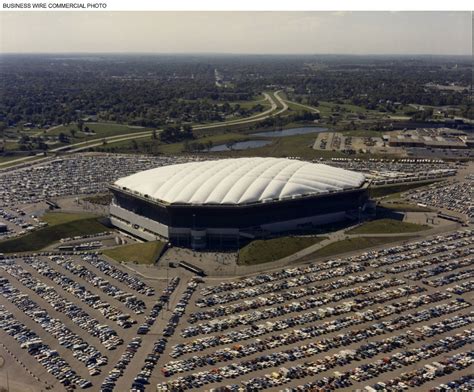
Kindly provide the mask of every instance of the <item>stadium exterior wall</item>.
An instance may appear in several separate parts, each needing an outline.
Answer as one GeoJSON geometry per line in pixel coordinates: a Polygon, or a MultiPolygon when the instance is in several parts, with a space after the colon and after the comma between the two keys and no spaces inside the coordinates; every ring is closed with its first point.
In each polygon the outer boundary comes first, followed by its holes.
{"type": "Polygon", "coordinates": [[[111,222],[121,229],[146,240],[165,239],[178,246],[189,246],[193,248],[218,247],[235,247],[242,237],[251,238],[273,233],[286,232],[298,229],[307,228],[344,220],[349,212],[359,211],[368,199],[367,184],[362,187],[349,190],[284,200],[237,205],[211,205],[167,204],[149,200],[142,196],[125,191],[112,186],[111,190],[114,196],[110,209],[111,222]]]}

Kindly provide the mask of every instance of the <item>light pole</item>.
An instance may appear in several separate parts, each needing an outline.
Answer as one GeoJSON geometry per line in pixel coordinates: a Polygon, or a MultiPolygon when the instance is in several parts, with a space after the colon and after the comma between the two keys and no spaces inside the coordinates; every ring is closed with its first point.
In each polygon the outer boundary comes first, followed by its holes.
{"type": "MultiPolygon", "coordinates": [[[[166,274],[167,278],[167,284],[169,288],[169,261],[167,264],[166,274]]],[[[167,307],[168,312],[170,309],[169,304],[170,300],[170,296],[169,295],[167,302],[166,301],[167,307]]]]}

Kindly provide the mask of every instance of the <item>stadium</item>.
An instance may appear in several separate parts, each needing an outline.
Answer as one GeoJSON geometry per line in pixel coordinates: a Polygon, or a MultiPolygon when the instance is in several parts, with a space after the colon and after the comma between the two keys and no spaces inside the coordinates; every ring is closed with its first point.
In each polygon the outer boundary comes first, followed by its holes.
{"type": "Polygon", "coordinates": [[[113,225],[133,235],[146,240],[164,239],[175,245],[191,247],[195,249],[236,247],[240,241],[286,232],[305,229],[346,219],[350,215],[355,216],[364,206],[368,198],[367,183],[363,174],[325,165],[280,158],[237,158],[195,162],[159,167],[119,179],[109,187],[114,197],[110,206],[110,218],[113,225]]]}

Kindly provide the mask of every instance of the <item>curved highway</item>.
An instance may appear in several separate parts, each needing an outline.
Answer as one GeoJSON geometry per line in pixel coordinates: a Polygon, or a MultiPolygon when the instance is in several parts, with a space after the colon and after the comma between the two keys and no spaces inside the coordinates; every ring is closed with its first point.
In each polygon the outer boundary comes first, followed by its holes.
{"type": "MultiPolygon", "coordinates": [[[[260,121],[280,114],[284,112],[289,108],[286,102],[278,95],[283,91],[279,90],[272,95],[264,92],[265,100],[270,101],[271,107],[263,112],[241,119],[231,120],[218,123],[198,125],[192,128],[196,130],[217,128],[229,125],[234,125],[245,124],[260,121]],[[282,108],[278,110],[279,106],[278,104],[280,104],[282,108]]],[[[152,135],[153,131],[147,129],[147,131],[111,136],[98,139],[94,139],[69,145],[59,147],[48,150],[51,152],[60,152],[62,151],[70,153],[78,152],[87,149],[103,145],[104,141],[107,143],[112,143],[148,137],[152,135]]],[[[44,155],[43,153],[39,153],[33,156],[24,157],[1,163],[0,166],[10,166],[14,163],[22,163],[33,158],[44,155]]]]}

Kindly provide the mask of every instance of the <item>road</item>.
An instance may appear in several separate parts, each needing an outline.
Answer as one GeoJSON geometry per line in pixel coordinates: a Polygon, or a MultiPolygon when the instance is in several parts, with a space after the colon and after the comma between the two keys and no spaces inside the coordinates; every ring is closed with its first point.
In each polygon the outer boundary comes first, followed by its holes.
{"type": "Polygon", "coordinates": [[[275,91],[274,96],[282,106],[282,109],[275,113],[274,114],[275,116],[280,114],[288,110],[288,106],[286,102],[284,100],[279,94],[282,93],[282,90],[280,90],[276,92],[275,91]]]}
{"type": "Polygon", "coordinates": [[[302,107],[302,108],[307,109],[315,113],[320,113],[320,109],[319,111],[317,108],[306,105],[296,102],[288,100],[285,100],[285,102],[302,107]]]}
{"type": "MultiPolygon", "coordinates": [[[[233,120],[217,123],[194,126],[193,129],[197,130],[217,128],[225,126],[244,124],[256,122],[281,114],[287,110],[288,106],[282,98],[278,95],[281,91],[274,92],[273,97],[267,93],[263,93],[265,99],[271,103],[271,107],[265,111],[242,119],[233,120]],[[282,107],[281,109],[275,112],[278,108],[278,102],[282,107]]],[[[153,131],[144,131],[142,132],[138,132],[95,139],[59,147],[49,150],[52,152],[64,152],[73,153],[85,150],[93,147],[97,147],[103,145],[105,140],[106,143],[112,143],[125,141],[135,139],[150,137],[153,131]]],[[[43,155],[43,153],[38,153],[38,154],[9,161],[0,163],[0,168],[3,166],[9,166],[13,163],[21,163],[43,155]]]]}
{"type": "MultiPolygon", "coordinates": [[[[248,117],[244,119],[227,121],[218,123],[201,125],[193,127],[193,129],[197,130],[217,128],[228,125],[237,125],[249,123],[262,120],[272,116],[278,115],[288,109],[288,107],[275,92],[276,99],[285,107],[278,112],[270,114],[279,107],[268,93],[263,93],[266,100],[269,100],[271,104],[271,108],[261,113],[248,117]]],[[[112,142],[112,143],[143,138],[151,136],[152,131],[146,131],[142,132],[109,137],[104,139],[109,143],[112,142]]],[[[69,150],[70,146],[60,147],[51,151],[60,151],[66,149],[70,152],[78,152],[93,147],[97,147],[103,145],[104,138],[102,139],[96,139],[97,143],[92,143],[94,140],[76,144],[72,146],[83,145],[83,146],[69,150]]],[[[159,132],[163,130],[161,129],[156,131],[159,132]]]]}

